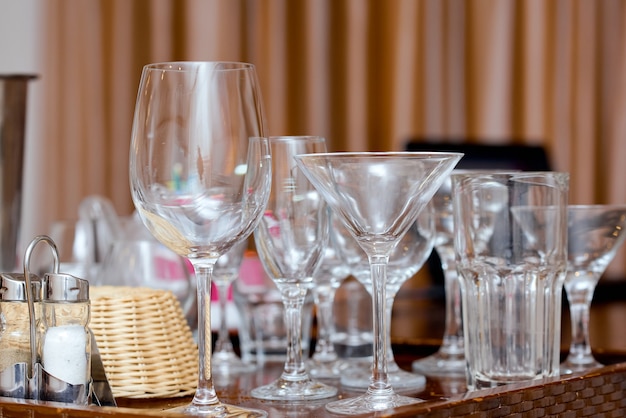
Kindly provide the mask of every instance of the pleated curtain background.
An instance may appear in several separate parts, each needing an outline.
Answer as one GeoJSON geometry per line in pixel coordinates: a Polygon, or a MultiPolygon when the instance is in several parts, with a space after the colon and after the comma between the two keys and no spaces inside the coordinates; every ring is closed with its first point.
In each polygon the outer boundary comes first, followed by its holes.
{"type": "MultiPolygon", "coordinates": [[[[79,202],[88,195],[99,194],[111,199],[119,214],[128,215],[134,210],[129,193],[127,164],[133,110],[142,65],[152,62],[179,60],[228,60],[253,62],[258,68],[270,135],[315,134],[327,137],[331,151],[401,150],[411,138],[434,137],[446,141],[543,144],[555,170],[571,172],[571,203],[626,203],[626,3],[622,0],[117,0],[49,0],[41,3],[44,8],[44,71],[40,74],[42,123],[39,127],[33,167],[38,186],[25,197],[28,207],[24,222],[30,234],[45,232],[52,220],[75,219],[79,202]]],[[[624,256],[609,271],[624,276],[624,256]]]]}

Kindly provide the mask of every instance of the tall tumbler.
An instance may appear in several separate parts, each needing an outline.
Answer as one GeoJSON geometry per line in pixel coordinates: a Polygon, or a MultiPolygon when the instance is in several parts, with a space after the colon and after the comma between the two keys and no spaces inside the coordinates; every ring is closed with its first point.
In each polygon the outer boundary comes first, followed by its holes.
{"type": "Polygon", "coordinates": [[[14,272],[19,264],[17,258],[17,244],[21,220],[22,182],[27,93],[27,86],[29,81],[36,77],[31,75],[0,75],[0,272],[14,272]]]}
{"type": "Polygon", "coordinates": [[[567,173],[543,172],[490,173],[452,174],[455,233],[455,249],[461,288],[468,389],[474,390],[559,375],[559,362],[562,290],[567,266],[567,205],[569,178],[567,173]]]}

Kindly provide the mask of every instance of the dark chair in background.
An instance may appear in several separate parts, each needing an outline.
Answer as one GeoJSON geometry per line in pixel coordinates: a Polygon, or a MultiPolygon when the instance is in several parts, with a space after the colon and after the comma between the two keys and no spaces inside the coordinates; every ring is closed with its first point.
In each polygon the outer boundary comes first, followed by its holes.
{"type": "MultiPolygon", "coordinates": [[[[544,148],[539,146],[512,144],[501,145],[469,143],[452,143],[450,138],[444,142],[436,141],[431,138],[417,139],[409,140],[405,147],[405,151],[420,151],[461,152],[465,154],[457,165],[456,169],[492,169],[534,171],[550,171],[550,165],[548,156],[544,148]]],[[[438,254],[434,249],[427,263],[433,284],[437,286],[443,286],[444,280],[443,272],[438,254]]]]}

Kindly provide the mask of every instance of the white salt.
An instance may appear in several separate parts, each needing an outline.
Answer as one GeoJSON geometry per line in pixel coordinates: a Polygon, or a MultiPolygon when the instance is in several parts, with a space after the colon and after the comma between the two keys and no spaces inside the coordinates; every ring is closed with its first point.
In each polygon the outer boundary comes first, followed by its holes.
{"type": "Polygon", "coordinates": [[[86,332],[84,327],[80,325],[65,325],[63,326],[51,327],[47,329],[44,339],[42,355],[42,364],[44,369],[51,375],[67,383],[74,385],[81,385],[87,383],[87,359],[86,332]]]}

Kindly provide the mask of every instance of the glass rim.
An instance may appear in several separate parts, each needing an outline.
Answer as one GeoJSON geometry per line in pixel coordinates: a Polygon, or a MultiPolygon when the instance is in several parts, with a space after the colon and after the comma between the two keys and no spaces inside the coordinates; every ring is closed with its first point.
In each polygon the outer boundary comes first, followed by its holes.
{"type": "Polygon", "coordinates": [[[546,177],[544,176],[558,177],[569,176],[570,172],[558,171],[547,171],[535,170],[531,171],[503,169],[501,170],[479,170],[467,170],[464,172],[452,170],[450,176],[454,178],[476,178],[496,176],[496,177],[500,176],[528,177],[546,177]]]}
{"type": "Polygon", "coordinates": [[[296,157],[302,157],[309,156],[323,158],[340,158],[342,157],[347,158],[360,157],[364,156],[373,158],[402,157],[451,157],[462,156],[465,154],[461,152],[419,151],[387,151],[385,152],[328,152],[324,153],[302,154],[297,155],[296,157]]]}
{"type": "Polygon", "coordinates": [[[325,142],[325,137],[316,135],[286,135],[282,136],[268,136],[269,142],[289,142],[299,140],[309,140],[312,142],[325,142]]]}
{"type": "Polygon", "coordinates": [[[157,62],[144,65],[144,70],[155,71],[164,71],[179,72],[190,71],[202,67],[211,67],[218,71],[230,71],[253,70],[255,69],[254,64],[246,62],[228,61],[165,61],[163,62],[157,62]]]}

